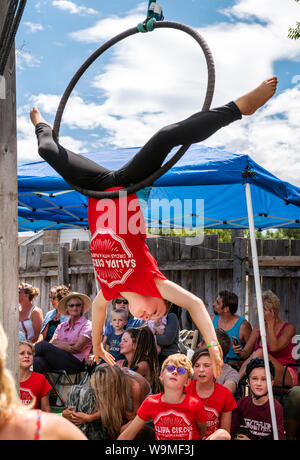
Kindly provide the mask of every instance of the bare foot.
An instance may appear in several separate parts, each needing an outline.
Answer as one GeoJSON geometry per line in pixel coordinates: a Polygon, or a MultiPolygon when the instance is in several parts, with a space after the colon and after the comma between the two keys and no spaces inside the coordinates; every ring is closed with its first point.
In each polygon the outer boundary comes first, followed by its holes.
{"type": "Polygon", "coordinates": [[[261,107],[275,94],[278,81],[276,76],[262,82],[257,88],[250,92],[239,98],[235,102],[239,108],[243,116],[244,115],[251,115],[257,111],[261,107]]]}
{"type": "Polygon", "coordinates": [[[30,118],[34,126],[35,126],[39,123],[44,123],[48,125],[53,129],[52,125],[46,121],[45,120],[39,111],[37,107],[34,107],[30,112],[30,118]]]}

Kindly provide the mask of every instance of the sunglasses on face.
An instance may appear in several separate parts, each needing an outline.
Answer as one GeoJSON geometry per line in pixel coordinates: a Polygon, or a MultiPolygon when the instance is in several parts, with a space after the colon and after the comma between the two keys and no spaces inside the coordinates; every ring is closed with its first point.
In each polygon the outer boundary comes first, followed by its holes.
{"type": "Polygon", "coordinates": [[[166,368],[168,372],[173,373],[176,369],[177,371],[177,373],[182,375],[186,373],[186,369],[184,367],[180,366],[178,367],[174,365],[167,365],[166,368]]]}
{"type": "Polygon", "coordinates": [[[82,307],[82,304],[68,304],[67,307],[82,307]]]}
{"type": "Polygon", "coordinates": [[[115,303],[118,304],[122,304],[122,303],[126,305],[128,304],[128,301],[124,299],[125,300],[121,299],[116,299],[115,303]]]}

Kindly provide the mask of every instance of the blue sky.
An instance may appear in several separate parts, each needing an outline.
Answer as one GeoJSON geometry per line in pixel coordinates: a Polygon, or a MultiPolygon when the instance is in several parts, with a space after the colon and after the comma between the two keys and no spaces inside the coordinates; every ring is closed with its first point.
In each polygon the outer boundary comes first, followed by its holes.
{"type": "MultiPolygon", "coordinates": [[[[278,91],[273,99],[256,114],[219,132],[204,143],[210,147],[221,147],[235,153],[247,153],[256,161],[281,178],[300,186],[300,41],[292,41],[287,38],[288,27],[300,18],[300,4],[290,0],[159,0],[166,20],[182,22],[192,26],[205,38],[213,54],[216,66],[216,87],[213,105],[223,104],[258,85],[262,80],[276,74],[279,79],[278,91]]],[[[200,109],[206,83],[205,63],[195,43],[181,32],[170,30],[157,30],[152,33],[136,35],[122,42],[107,53],[91,67],[75,89],[65,111],[61,132],[61,142],[74,151],[82,153],[105,147],[130,147],[143,145],[156,130],[165,125],[183,118],[200,109]]],[[[61,95],[75,72],[90,54],[111,37],[140,23],[145,17],[148,2],[133,0],[29,0],[16,39],[17,57],[18,158],[20,162],[39,160],[34,132],[28,117],[30,107],[37,104],[47,120],[53,122],[61,95]]]]}

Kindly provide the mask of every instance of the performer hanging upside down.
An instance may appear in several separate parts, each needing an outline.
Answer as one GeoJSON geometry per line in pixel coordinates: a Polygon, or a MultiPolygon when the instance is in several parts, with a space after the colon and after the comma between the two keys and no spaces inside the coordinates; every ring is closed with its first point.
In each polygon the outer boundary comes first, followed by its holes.
{"type": "MultiPolygon", "coordinates": [[[[166,312],[166,300],[188,310],[194,322],[199,329],[209,349],[216,379],[220,376],[222,361],[222,353],[209,315],[202,300],[169,280],[159,271],[156,262],[145,243],[146,235],[146,227],[136,194],[127,195],[123,192],[121,197],[110,200],[89,198],[88,216],[91,235],[91,253],[97,278],[101,288],[93,303],[93,349],[97,363],[102,358],[110,364],[114,364],[114,358],[102,347],[101,338],[109,301],[119,296],[128,300],[131,313],[136,317],[146,320],[163,316],[166,312]]],[[[207,111],[197,113],[185,120],[165,127],[156,133],[130,161],[117,171],[111,171],[82,156],[63,148],[58,142],[51,126],[44,119],[36,107],[31,110],[31,120],[36,129],[40,156],[46,161],[67,181],[78,187],[98,191],[123,189],[132,184],[138,183],[160,168],[171,149],[176,146],[196,143],[206,139],[223,127],[247,115],[253,114],[271,98],[276,91],[277,77],[272,77],[250,92],[224,106],[207,111]]]]}

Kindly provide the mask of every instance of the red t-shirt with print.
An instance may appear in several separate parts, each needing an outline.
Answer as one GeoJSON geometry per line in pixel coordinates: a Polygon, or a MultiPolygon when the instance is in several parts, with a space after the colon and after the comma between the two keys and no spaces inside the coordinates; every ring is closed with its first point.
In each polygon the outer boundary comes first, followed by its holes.
{"type": "MultiPolygon", "coordinates": [[[[144,218],[137,195],[132,194],[113,199],[89,199],[88,213],[89,225],[91,236],[90,251],[97,278],[106,301],[120,296],[120,292],[135,292],[143,295],[161,298],[161,294],[158,290],[154,281],[155,277],[167,279],[158,269],[156,261],[150,253],[145,241],[146,237],[146,227],[144,218]]],[[[122,190],[119,186],[108,190],[122,190]]]]}
{"type": "Polygon", "coordinates": [[[35,403],[34,407],[35,409],[39,408],[40,402],[43,397],[47,395],[52,388],[45,376],[39,373],[32,372],[30,377],[27,380],[20,383],[20,399],[24,405],[30,405],[35,397],[35,403]]]}
{"type": "Polygon", "coordinates": [[[215,432],[219,428],[220,420],[220,416],[225,412],[230,412],[237,407],[237,405],[232,394],[228,389],[221,385],[216,382],[214,384],[214,391],[210,397],[204,399],[200,398],[197,392],[196,387],[196,380],[193,380],[185,389],[186,394],[198,399],[203,403],[206,415],[207,425],[207,431],[205,437],[202,439],[205,439],[215,432]]]}
{"type": "Polygon", "coordinates": [[[196,423],[206,423],[206,417],[203,404],[197,397],[197,399],[189,395],[186,395],[184,401],[179,404],[171,404],[163,402],[161,398],[163,393],[152,395],[147,397],[137,411],[137,415],[146,422],[152,420],[155,428],[155,439],[168,441],[171,440],[199,440],[200,438],[196,423]]]}

